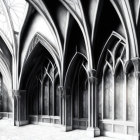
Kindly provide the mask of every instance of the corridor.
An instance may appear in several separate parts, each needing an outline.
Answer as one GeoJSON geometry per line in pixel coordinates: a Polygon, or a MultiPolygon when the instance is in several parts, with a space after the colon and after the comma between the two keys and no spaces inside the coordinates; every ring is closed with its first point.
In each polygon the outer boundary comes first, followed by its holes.
{"type": "MultiPolygon", "coordinates": [[[[0,123],[0,140],[90,140],[93,138],[89,138],[85,130],[76,130],[69,132],[63,132],[60,127],[55,125],[55,128],[54,126],[49,124],[43,125],[28,125],[20,127],[18,127],[12,126],[11,122],[8,120],[1,120],[0,123]]],[[[95,140],[116,140],[114,139],[103,137],[99,137],[101,138],[95,138],[95,140]]]]}

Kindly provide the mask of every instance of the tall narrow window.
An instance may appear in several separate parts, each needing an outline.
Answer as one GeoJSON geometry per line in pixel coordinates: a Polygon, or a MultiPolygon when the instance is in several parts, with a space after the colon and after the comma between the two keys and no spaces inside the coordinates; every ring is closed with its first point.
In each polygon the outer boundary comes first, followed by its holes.
{"type": "Polygon", "coordinates": [[[47,77],[44,82],[44,86],[43,97],[43,115],[49,115],[49,80],[47,77]]]}
{"type": "Polygon", "coordinates": [[[78,98],[79,93],[78,89],[79,91],[78,86],[78,75],[76,75],[76,78],[74,79],[76,79],[74,84],[73,87],[73,116],[74,118],[78,118],[79,116],[79,98],[78,100],[79,96],[78,98]]]}
{"type": "Polygon", "coordinates": [[[135,115],[135,100],[136,102],[135,97],[135,92],[136,94],[135,89],[135,80],[134,71],[134,67],[130,67],[132,68],[129,68],[127,76],[127,120],[130,121],[134,121],[135,115]]]}
{"type": "Polygon", "coordinates": [[[110,69],[108,68],[110,67],[107,67],[104,74],[104,118],[107,119],[111,119],[112,117],[112,104],[113,106],[112,101],[112,95],[114,94],[113,89],[113,76],[110,69]]]}
{"type": "Polygon", "coordinates": [[[48,115],[48,99],[47,95],[49,92],[49,85],[47,77],[44,82],[44,86],[42,87],[44,87],[43,92],[43,115],[48,115]]]}
{"type": "Polygon", "coordinates": [[[122,65],[121,64],[117,67],[115,75],[115,96],[114,94],[115,102],[115,113],[114,111],[115,115],[115,119],[122,120],[123,118],[123,97],[124,89],[123,91],[124,85],[124,77],[122,65]]]}
{"type": "Polygon", "coordinates": [[[50,100],[49,98],[49,103],[50,109],[49,107],[50,111],[50,114],[48,115],[53,115],[53,86],[50,80],[50,84],[49,89],[50,91],[49,96],[50,100]]]}
{"type": "Polygon", "coordinates": [[[79,78],[79,117],[82,118],[88,118],[88,89],[87,84],[88,86],[87,81],[87,76],[85,70],[81,67],[79,78]]]}
{"type": "Polygon", "coordinates": [[[32,115],[37,115],[38,113],[38,95],[35,93],[37,93],[36,90],[37,92],[37,87],[35,86],[33,91],[32,100],[32,115]]]}
{"type": "Polygon", "coordinates": [[[60,100],[59,91],[58,92],[59,81],[59,77],[57,77],[55,81],[55,116],[59,116],[60,100]]]}
{"type": "Polygon", "coordinates": [[[39,111],[38,113],[39,109],[38,111],[38,89],[37,80],[33,79],[31,82],[29,90],[30,90],[30,94],[29,95],[31,99],[30,102],[30,114],[33,115],[38,115],[39,111]]]}
{"type": "Polygon", "coordinates": [[[49,104],[50,107],[49,110],[50,108],[50,114],[49,115],[53,116],[54,114],[54,82],[50,79],[52,78],[53,80],[54,76],[54,70],[52,64],[51,67],[49,71],[49,74],[51,78],[49,78],[50,85],[49,88],[50,92],[49,93],[49,99],[50,97],[49,102],[50,106],[49,104]]]}
{"type": "Polygon", "coordinates": [[[88,88],[87,75],[86,70],[82,67],[84,66],[80,66],[80,70],[79,68],[77,72],[75,75],[75,76],[73,84],[73,94],[72,98],[73,104],[73,128],[78,129],[76,128],[85,129],[87,128],[88,116],[88,88]]]}

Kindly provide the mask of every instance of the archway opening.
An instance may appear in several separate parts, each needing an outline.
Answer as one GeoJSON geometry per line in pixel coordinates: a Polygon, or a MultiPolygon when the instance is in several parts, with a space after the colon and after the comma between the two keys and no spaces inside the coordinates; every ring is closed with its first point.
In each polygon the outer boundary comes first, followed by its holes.
{"type": "Polygon", "coordinates": [[[88,120],[88,88],[87,84],[88,86],[87,68],[86,70],[87,64],[87,59],[80,53],[76,53],[73,57],[68,67],[65,79],[65,83],[66,99],[66,117],[67,115],[66,122],[67,126],[71,127],[71,129],[85,129],[87,128],[88,120]]]}
{"type": "Polygon", "coordinates": [[[28,113],[27,115],[30,123],[36,124],[43,123],[52,123],[59,124],[60,122],[60,100],[59,95],[57,91],[57,89],[60,83],[58,82],[60,81],[57,68],[55,62],[50,54],[39,42],[30,55],[25,65],[27,68],[25,72],[25,74],[23,70],[23,74],[25,78],[22,79],[22,83],[21,88],[26,89],[27,95],[27,107],[28,113]]]}
{"type": "Polygon", "coordinates": [[[0,119],[5,118],[12,118],[12,109],[13,111],[12,104],[12,97],[9,96],[8,92],[9,92],[4,82],[4,80],[2,75],[0,72],[0,119]]]}
{"type": "Polygon", "coordinates": [[[79,70],[78,68],[77,74],[74,79],[73,83],[72,92],[72,98],[73,114],[73,129],[85,129],[87,128],[88,116],[88,87],[87,74],[83,66],[81,65],[79,70]]]}

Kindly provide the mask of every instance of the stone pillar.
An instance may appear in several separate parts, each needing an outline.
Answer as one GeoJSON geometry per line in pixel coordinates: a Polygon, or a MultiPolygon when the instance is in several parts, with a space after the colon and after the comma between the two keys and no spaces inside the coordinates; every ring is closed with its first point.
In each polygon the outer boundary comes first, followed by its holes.
{"type": "Polygon", "coordinates": [[[100,129],[98,128],[97,117],[97,99],[98,101],[97,97],[96,88],[97,83],[96,72],[95,70],[90,70],[88,74],[88,127],[87,132],[90,137],[92,137],[99,136],[100,134],[100,129]]]}
{"type": "Polygon", "coordinates": [[[19,126],[28,124],[27,111],[27,106],[26,97],[27,99],[26,95],[26,91],[24,90],[13,90],[14,104],[14,124],[15,126],[19,126]]]}
{"type": "Polygon", "coordinates": [[[64,93],[65,107],[65,121],[66,131],[71,131],[72,129],[72,117],[73,119],[72,114],[72,102],[71,89],[69,87],[65,87],[64,93]]]}
{"type": "Polygon", "coordinates": [[[63,129],[63,131],[71,131],[72,129],[72,114],[71,101],[71,97],[70,88],[64,88],[62,85],[61,87],[60,85],[59,90],[61,97],[61,102],[62,100],[61,105],[61,122],[63,129]]]}
{"type": "Polygon", "coordinates": [[[63,117],[64,119],[64,113],[62,111],[63,107],[62,109],[62,102],[63,90],[63,86],[59,86],[58,89],[60,100],[60,123],[61,125],[64,124],[63,117]]]}
{"type": "MultiPolygon", "coordinates": [[[[53,104],[52,102],[53,106],[53,116],[55,116],[55,97],[56,99],[55,92],[55,84],[54,86],[55,83],[53,79],[52,88],[53,100],[53,104]]],[[[53,119],[53,123],[55,124],[55,119],[53,119]]]]}
{"type": "Polygon", "coordinates": [[[41,113],[40,111],[41,116],[41,120],[42,120],[43,110],[43,82],[41,82],[40,85],[40,90],[41,94],[40,101],[40,109],[41,113]]]}
{"type": "Polygon", "coordinates": [[[135,71],[136,83],[136,102],[135,107],[136,105],[135,112],[136,110],[135,117],[136,115],[135,120],[135,133],[136,139],[139,139],[140,137],[139,135],[140,131],[140,58],[136,58],[132,59],[132,60],[134,67],[135,71]]]}

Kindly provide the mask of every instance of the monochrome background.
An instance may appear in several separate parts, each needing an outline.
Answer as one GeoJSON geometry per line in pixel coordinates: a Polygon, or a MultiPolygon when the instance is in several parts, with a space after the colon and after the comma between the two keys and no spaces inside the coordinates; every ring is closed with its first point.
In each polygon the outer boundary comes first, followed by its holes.
{"type": "MultiPolygon", "coordinates": [[[[80,133],[86,132],[87,136],[83,137],[84,140],[91,138],[106,136],[109,140],[109,137],[134,140],[139,140],[140,124],[140,107],[139,94],[140,80],[139,76],[140,72],[140,60],[139,56],[140,50],[140,0],[50,0],[0,0],[0,119],[0,124],[14,133],[14,129],[19,133],[22,128],[24,133],[27,128],[36,128],[40,137],[45,136],[40,131],[45,133],[44,128],[52,130],[49,134],[60,130],[64,132],[61,136],[76,135],[80,137],[80,133]],[[54,126],[54,131],[50,126],[54,126]]],[[[5,128],[0,127],[3,131],[5,128]]]]}

